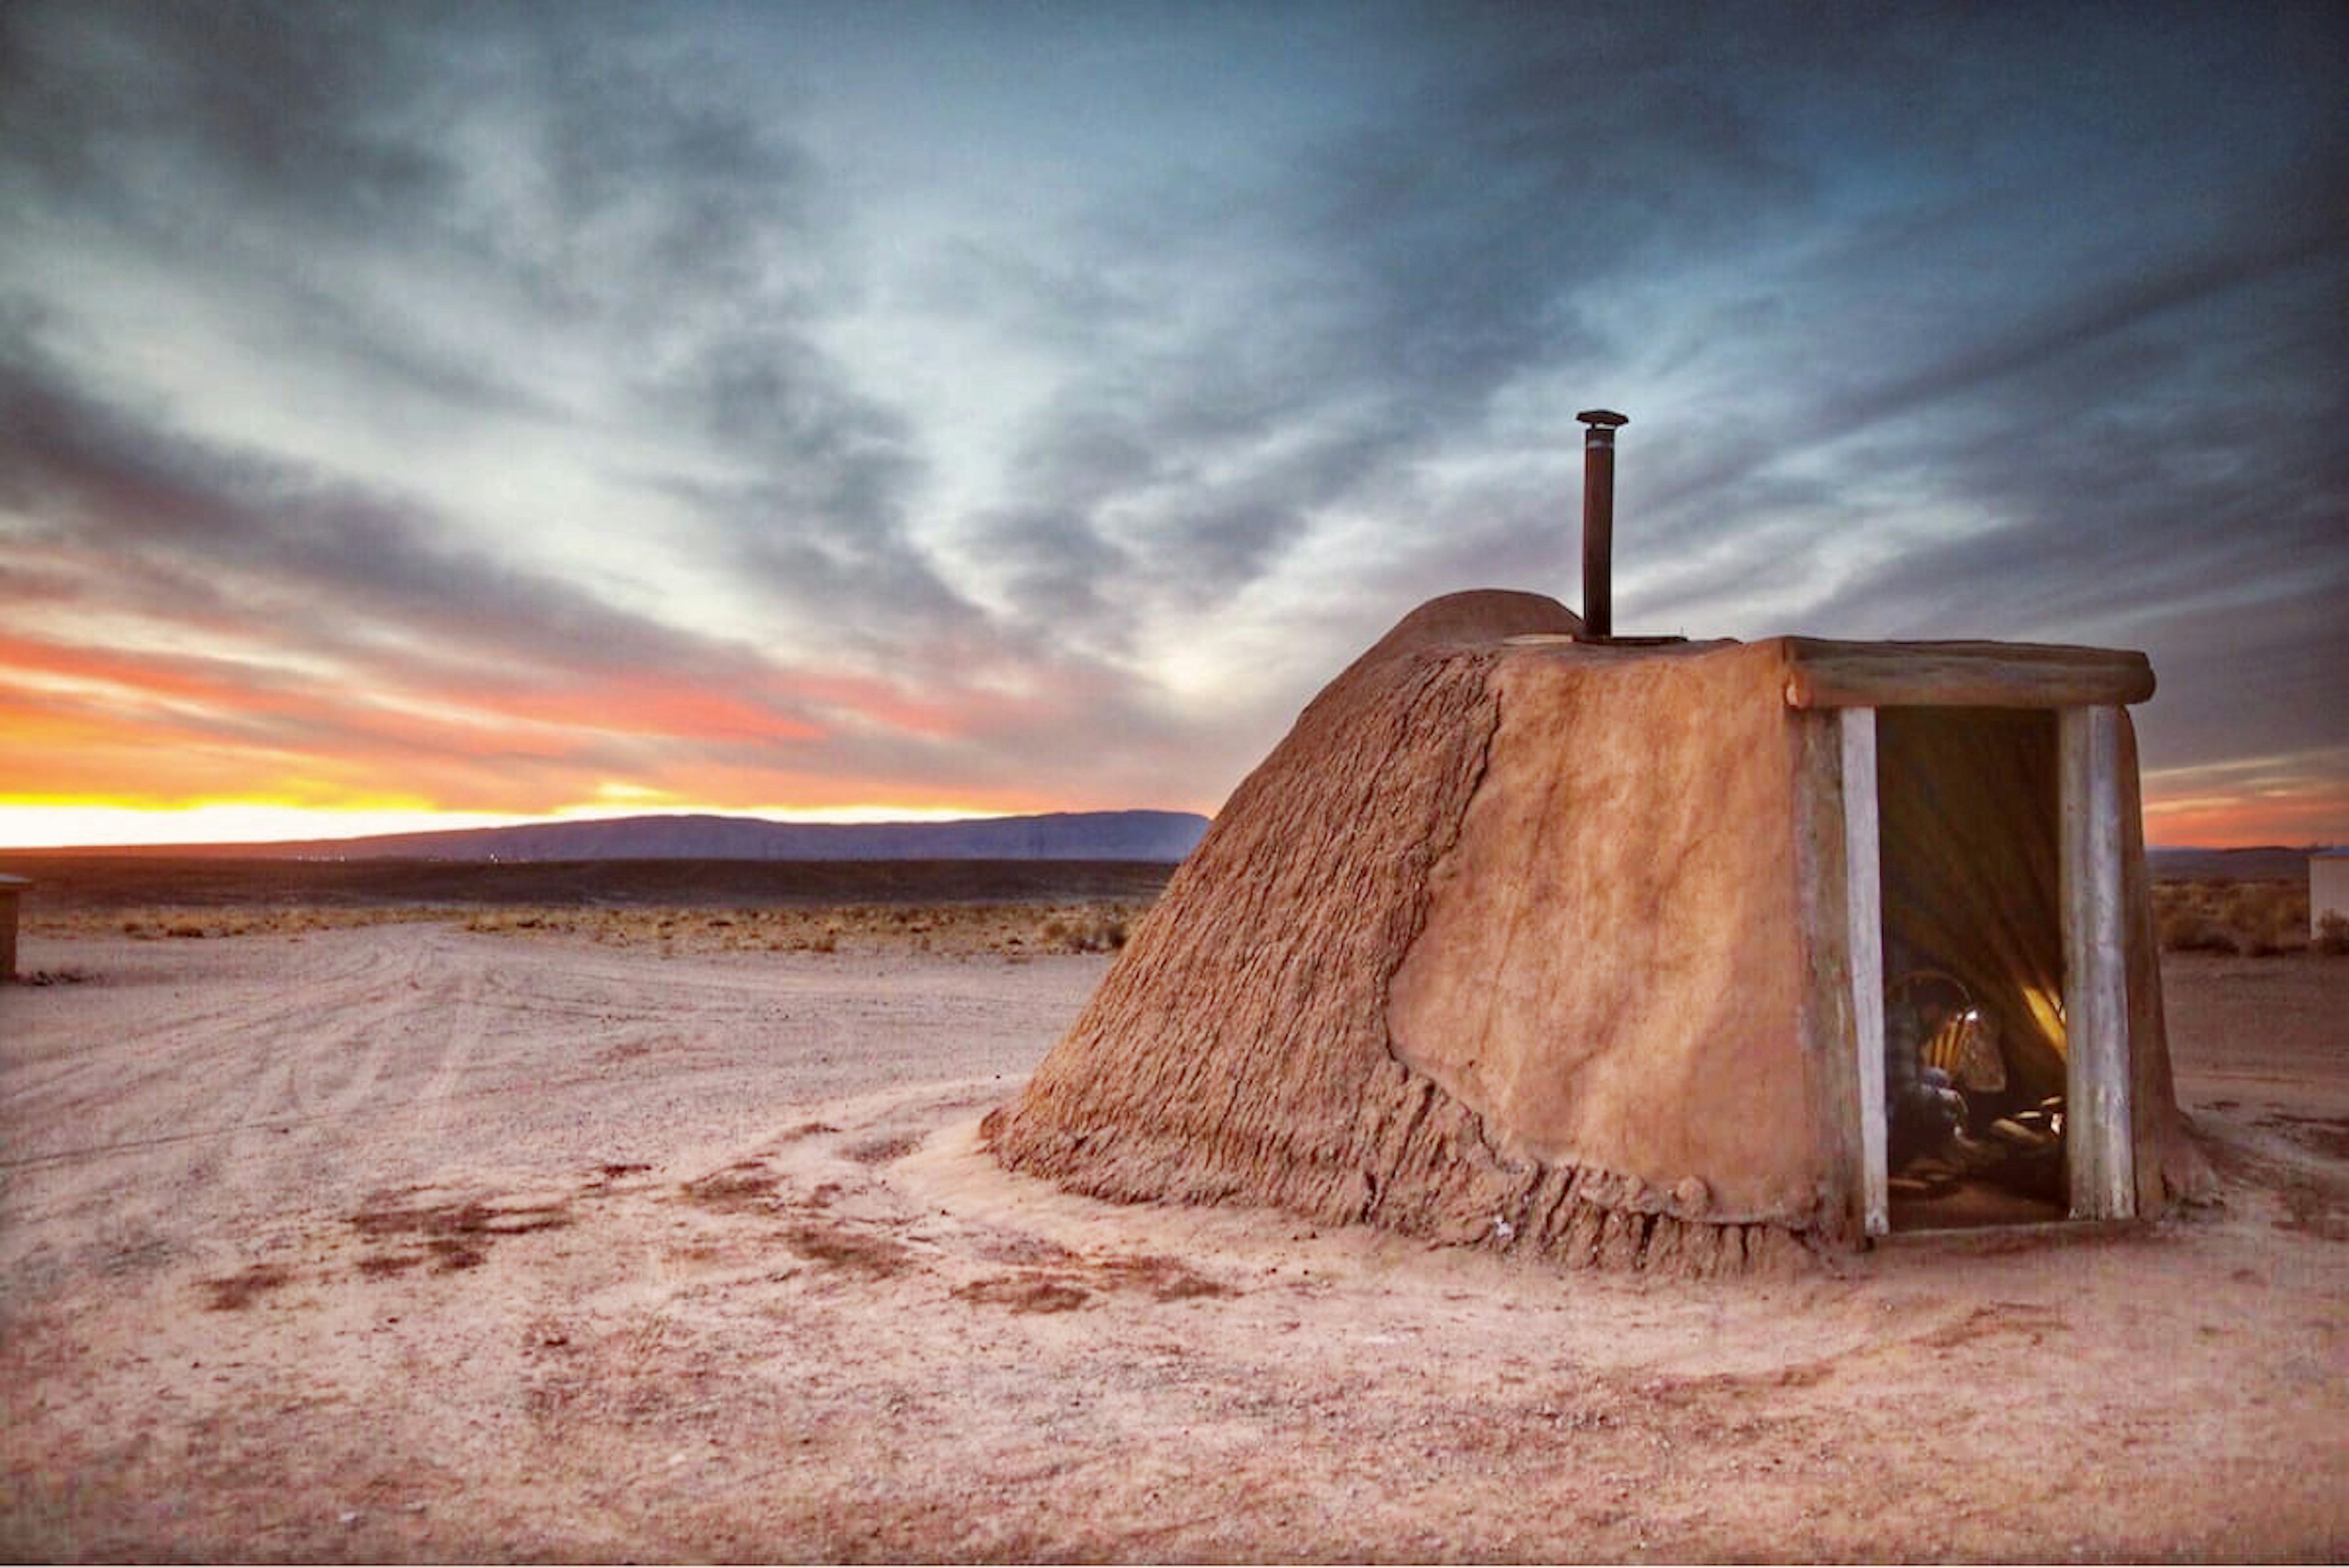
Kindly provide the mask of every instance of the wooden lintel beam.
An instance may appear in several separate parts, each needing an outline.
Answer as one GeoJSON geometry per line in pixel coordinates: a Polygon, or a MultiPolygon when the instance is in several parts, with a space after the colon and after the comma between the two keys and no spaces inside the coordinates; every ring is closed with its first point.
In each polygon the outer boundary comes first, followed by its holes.
{"type": "Polygon", "coordinates": [[[1785,701],[1795,709],[1926,706],[2052,709],[2135,704],[2151,697],[2156,682],[2149,661],[2142,652],[2068,646],[1985,642],[1854,642],[1792,637],[1776,639],[1786,666],[1785,701]]]}

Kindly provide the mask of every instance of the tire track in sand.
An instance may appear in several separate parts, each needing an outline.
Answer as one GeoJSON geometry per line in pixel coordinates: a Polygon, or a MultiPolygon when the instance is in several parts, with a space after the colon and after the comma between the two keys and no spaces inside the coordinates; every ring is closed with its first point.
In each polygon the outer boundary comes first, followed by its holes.
{"type": "Polygon", "coordinates": [[[421,926],[316,935],[282,957],[278,984],[255,983],[247,962],[212,963],[138,985],[92,989],[78,997],[71,1052],[50,1054],[23,1070],[0,1058],[0,1165],[10,1176],[0,1207],[0,1266],[29,1263],[35,1280],[74,1260],[109,1272],[161,1265],[200,1238],[208,1252],[269,1231],[279,1216],[342,1199],[366,1180],[354,1158],[353,1125],[399,1114],[415,1093],[450,1083],[471,1038],[461,1025],[479,1011],[431,1001],[445,987],[443,934],[421,926]],[[38,1258],[41,1233],[81,1233],[73,1259],[38,1258]]]}

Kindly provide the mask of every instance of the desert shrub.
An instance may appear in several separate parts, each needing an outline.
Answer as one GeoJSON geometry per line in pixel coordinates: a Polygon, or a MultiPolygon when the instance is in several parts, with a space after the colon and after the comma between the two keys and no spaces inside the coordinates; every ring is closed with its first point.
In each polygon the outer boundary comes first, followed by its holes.
{"type": "Polygon", "coordinates": [[[2316,952],[2333,956],[2349,955],[2349,918],[2337,911],[2328,911],[2319,920],[2312,946],[2316,952]]]}
{"type": "Polygon", "coordinates": [[[2298,950],[2306,944],[2307,907],[2305,888],[2285,882],[2239,882],[2230,879],[2158,884],[2153,892],[2158,940],[2165,950],[2232,953],[2247,956],[2271,956],[2298,950]]]}
{"type": "Polygon", "coordinates": [[[1128,937],[1128,919],[1115,909],[1089,909],[1066,916],[1057,916],[1045,921],[1038,933],[1043,946],[1078,953],[1121,950],[1128,937]]]}
{"type": "Polygon", "coordinates": [[[2178,907],[2162,911],[2158,920],[2158,941],[2164,950],[2188,951],[2234,952],[2235,936],[2223,923],[2208,914],[2191,908],[2178,907]]]}
{"type": "Polygon", "coordinates": [[[2304,889],[2287,883],[2245,883],[2231,889],[2229,899],[2230,919],[2237,933],[2237,951],[2246,956],[2271,956],[2293,950],[2305,944],[2307,915],[2304,889]]]}

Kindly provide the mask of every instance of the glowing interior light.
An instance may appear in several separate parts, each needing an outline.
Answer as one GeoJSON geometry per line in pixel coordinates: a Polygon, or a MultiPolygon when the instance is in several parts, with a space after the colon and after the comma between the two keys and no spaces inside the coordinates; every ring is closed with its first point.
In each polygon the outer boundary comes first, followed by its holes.
{"type": "Polygon", "coordinates": [[[2067,1035],[2061,993],[2043,987],[2026,986],[2021,991],[2024,1006],[2045,1037],[2054,1043],[2059,1050],[2064,1049],[2067,1035]]]}

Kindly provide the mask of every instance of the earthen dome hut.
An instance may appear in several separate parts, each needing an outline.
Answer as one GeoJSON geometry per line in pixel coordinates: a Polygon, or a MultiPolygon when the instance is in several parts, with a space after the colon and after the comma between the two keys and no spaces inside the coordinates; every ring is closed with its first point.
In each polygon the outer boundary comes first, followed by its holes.
{"type": "Polygon", "coordinates": [[[1988,1194],[1991,1217],[2113,1219],[2153,1213],[2196,1178],[2170,1086],[2128,716],[2154,682],[2141,654],[2030,645],[1584,639],[1576,616],[1540,595],[1483,590],[1423,605],[1330,683],[1227,803],[1071,1030],[983,1133],[1004,1164],[1112,1200],[1271,1204],[1322,1222],[1364,1222],[1439,1241],[1530,1251],[1566,1263],[1718,1272],[1857,1248],[1897,1225],[1962,1222],[2003,1155],[2055,1147],[2052,1189],[1988,1194]],[[1949,1160],[1940,1189],[1897,1165],[1901,1064],[1920,1060],[1898,987],[1911,964],[1950,984],[1982,1024],[1995,1093],[1974,1088],[1955,1140],[1984,1161],[1949,1160]]]}

